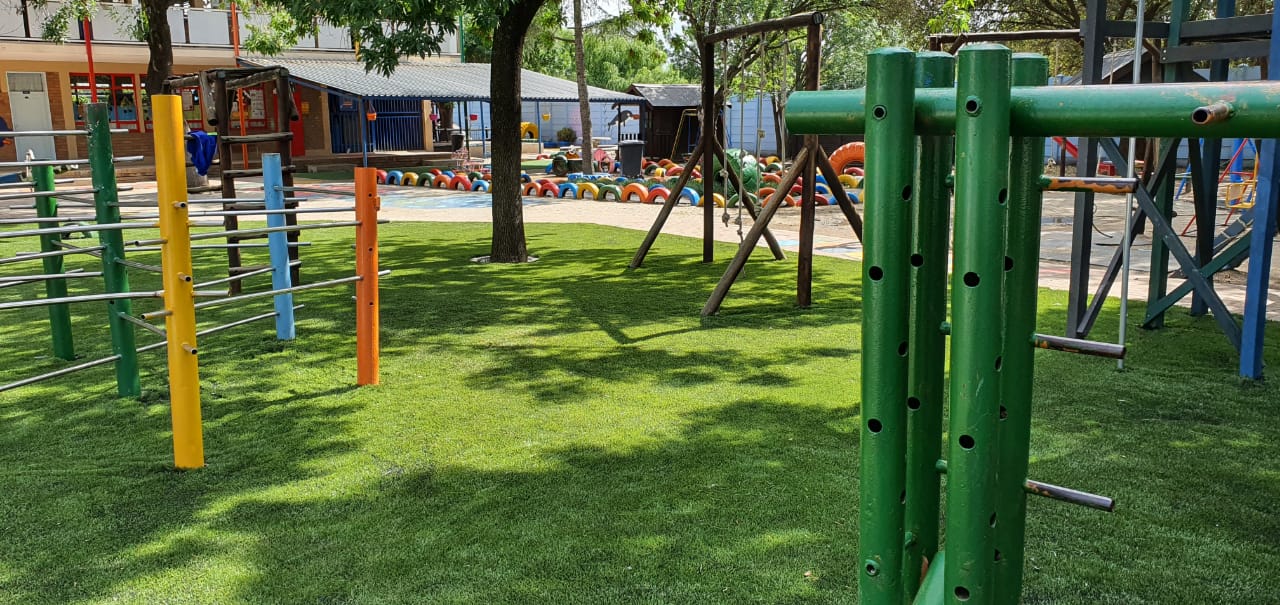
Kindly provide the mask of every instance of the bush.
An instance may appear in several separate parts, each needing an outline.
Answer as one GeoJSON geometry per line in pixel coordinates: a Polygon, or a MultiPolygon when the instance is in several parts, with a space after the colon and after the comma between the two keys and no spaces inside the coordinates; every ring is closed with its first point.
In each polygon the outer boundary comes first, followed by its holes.
{"type": "Polygon", "coordinates": [[[577,140],[578,136],[575,130],[570,127],[565,127],[558,130],[556,136],[557,136],[557,140],[566,143],[572,143],[577,140]]]}

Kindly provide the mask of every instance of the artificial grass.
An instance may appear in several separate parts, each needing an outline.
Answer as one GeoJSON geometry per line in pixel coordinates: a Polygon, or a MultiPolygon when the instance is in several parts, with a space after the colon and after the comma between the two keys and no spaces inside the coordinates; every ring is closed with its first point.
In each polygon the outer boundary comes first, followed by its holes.
{"type": "MultiPolygon", "coordinates": [[[[487,224],[392,224],[382,229],[382,264],[396,270],[383,284],[383,385],[356,389],[351,288],[302,293],[298,341],[278,344],[268,323],[229,331],[200,341],[208,463],[200,472],[172,472],[162,357],[144,357],[144,400],[117,400],[107,367],[0,395],[0,603],[627,603],[856,602],[858,479],[859,268],[856,263],[816,258],[815,308],[793,308],[794,263],[751,262],[720,316],[700,321],[697,313],[725,265],[701,265],[699,242],[664,235],[642,270],[624,270],[642,234],[593,225],[529,225],[530,249],[542,259],[529,265],[474,265],[468,259],[488,252],[487,224]]],[[[1032,478],[1115,496],[1120,508],[1112,515],[1036,499],[1030,500],[1026,603],[1280,603],[1273,581],[1280,566],[1280,519],[1273,512],[1280,485],[1280,392],[1274,384],[1241,385],[1235,377],[1235,356],[1211,320],[1175,310],[1161,333],[1133,329],[1128,372],[1116,372],[1111,361],[1038,351],[1032,478]]],[[[0,355],[0,383],[60,365],[48,359],[44,311],[7,312],[0,355]]],[[[310,280],[350,274],[349,234],[308,231],[302,272],[310,280]]],[[[77,341],[87,359],[107,351],[100,307],[77,306],[77,341]]],[[[1041,330],[1057,332],[1064,323],[1065,296],[1045,292],[1041,304],[1041,330]]],[[[243,308],[202,314],[210,323],[267,311],[265,300],[243,308]]],[[[196,271],[207,280],[222,275],[219,256],[204,255],[196,271]]],[[[1114,308],[1094,336],[1113,339],[1114,308]]],[[[1275,337],[1266,358],[1280,368],[1275,337]]],[[[22,246],[0,239],[4,257],[22,246]]],[[[143,273],[134,288],[154,287],[143,273]]]]}

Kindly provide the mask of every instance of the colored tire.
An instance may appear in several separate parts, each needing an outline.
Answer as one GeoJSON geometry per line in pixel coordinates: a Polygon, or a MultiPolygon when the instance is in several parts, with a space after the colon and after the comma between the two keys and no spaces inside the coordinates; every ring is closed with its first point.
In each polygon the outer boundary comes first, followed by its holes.
{"type": "Polygon", "coordinates": [[[404,172],[401,179],[401,184],[405,186],[417,186],[419,183],[419,175],[414,172],[404,172]]]}
{"type": "Polygon", "coordinates": [[[558,198],[576,199],[578,194],[579,186],[573,183],[564,183],[559,185],[558,198]]]}
{"type": "Polygon", "coordinates": [[[852,142],[841,146],[834,151],[829,157],[829,161],[831,165],[837,173],[841,172],[848,166],[855,162],[859,163],[863,163],[865,159],[865,144],[861,142],[852,142]]]}
{"type": "Polygon", "coordinates": [[[559,185],[548,182],[541,185],[538,195],[541,197],[558,197],[559,193],[559,185]]]}
{"type": "Polygon", "coordinates": [[[618,186],[609,184],[611,185],[603,185],[599,187],[600,194],[599,201],[624,201],[622,195],[622,191],[618,186]],[[612,200],[610,200],[610,195],[612,195],[612,200]]]}
{"type": "Polygon", "coordinates": [[[382,184],[386,184],[387,176],[387,171],[379,169],[376,173],[376,177],[377,183],[382,184]]]}
{"type": "Polygon", "coordinates": [[[528,183],[522,186],[522,195],[529,196],[536,196],[540,189],[540,185],[537,183],[528,183]]]}
{"type": "Polygon", "coordinates": [[[449,186],[450,190],[471,191],[471,182],[465,175],[457,175],[450,180],[449,186]]]}
{"type": "Polygon", "coordinates": [[[781,183],[781,178],[779,175],[771,173],[766,173],[761,176],[762,183],[766,183],[777,184],[781,183]]]}
{"type": "Polygon", "coordinates": [[[844,174],[840,174],[838,179],[842,186],[848,189],[857,188],[862,180],[852,175],[844,174]]]}
{"type": "Polygon", "coordinates": [[[656,203],[660,197],[664,202],[670,197],[670,191],[666,186],[657,185],[650,188],[644,201],[647,203],[656,203]]]}
{"type": "Polygon", "coordinates": [[[648,189],[642,183],[634,182],[625,186],[621,192],[621,201],[631,201],[631,197],[634,193],[637,197],[636,201],[641,202],[645,201],[648,196],[648,189]]]}
{"type": "Polygon", "coordinates": [[[472,181],[471,187],[471,191],[475,192],[480,191],[489,192],[489,182],[480,178],[479,180],[472,181]]]}
{"type": "Polygon", "coordinates": [[[387,173],[387,184],[392,185],[400,185],[403,175],[402,171],[391,171],[387,173]]]}
{"type": "Polygon", "coordinates": [[[586,182],[578,184],[578,194],[577,192],[578,199],[587,199],[587,194],[590,193],[590,199],[597,200],[600,194],[599,189],[595,184],[589,182],[586,182]]]}
{"type": "Polygon", "coordinates": [[[442,174],[435,177],[432,183],[433,187],[438,188],[449,188],[451,179],[447,176],[442,174]]]}
{"type": "Polygon", "coordinates": [[[680,193],[680,199],[688,199],[691,206],[699,206],[701,197],[696,190],[686,186],[680,193]]]}

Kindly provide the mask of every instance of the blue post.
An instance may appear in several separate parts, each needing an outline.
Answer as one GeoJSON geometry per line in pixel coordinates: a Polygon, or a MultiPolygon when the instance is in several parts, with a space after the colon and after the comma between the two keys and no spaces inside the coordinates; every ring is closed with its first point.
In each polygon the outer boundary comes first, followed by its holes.
{"type": "MultiPolygon", "coordinates": [[[[280,189],[283,185],[280,153],[268,153],[262,155],[265,208],[271,212],[285,209],[285,193],[280,189]]],[[[269,256],[272,269],[272,290],[280,290],[292,287],[290,273],[287,234],[283,231],[268,233],[269,256]]],[[[293,297],[292,292],[274,295],[277,338],[281,340],[293,340],[296,334],[293,297]]],[[[286,223],[284,214],[267,214],[268,227],[277,228],[284,227],[286,223]]]]}
{"type": "MultiPolygon", "coordinates": [[[[1280,175],[1280,146],[1275,138],[1263,141],[1255,156],[1255,161],[1260,162],[1256,188],[1256,203],[1254,209],[1253,231],[1246,283],[1246,297],[1241,345],[1240,376],[1252,379],[1261,379],[1263,370],[1263,345],[1266,322],[1266,308],[1271,267],[1273,242],[1276,235],[1277,219],[1280,209],[1275,179],[1280,175]]],[[[1275,66],[1280,66],[1280,37],[1272,36],[1269,52],[1270,80],[1280,80],[1280,73],[1275,66]]],[[[1280,27],[1280,2],[1277,2],[1272,18],[1272,28],[1280,27]]]]}
{"type": "MultiPolygon", "coordinates": [[[[1246,139],[1236,139],[1232,151],[1232,155],[1233,159],[1229,167],[1229,181],[1237,183],[1244,181],[1241,175],[1243,171],[1243,148],[1246,144],[1246,139]]],[[[1258,161],[1255,153],[1255,162],[1258,161]]]]}

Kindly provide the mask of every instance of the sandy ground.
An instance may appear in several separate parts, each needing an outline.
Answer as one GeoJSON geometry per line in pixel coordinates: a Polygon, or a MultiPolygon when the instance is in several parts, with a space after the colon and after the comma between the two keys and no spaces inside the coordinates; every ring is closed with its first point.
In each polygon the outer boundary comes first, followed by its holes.
{"type": "MultiPolygon", "coordinates": [[[[431,189],[385,186],[379,191],[383,198],[382,217],[394,221],[485,222],[491,220],[486,196],[474,194],[458,195],[431,189]]],[[[525,206],[525,221],[532,223],[591,223],[637,230],[636,246],[657,217],[660,206],[648,204],[539,199],[525,206]]],[[[1069,289],[1073,195],[1054,192],[1045,195],[1042,235],[1040,286],[1060,290],[1069,289]]],[[[1092,252],[1091,289],[1096,289],[1104,268],[1121,243],[1124,220],[1124,197],[1098,196],[1092,252]]],[[[841,212],[835,207],[819,207],[815,232],[815,253],[856,260],[861,259],[861,247],[841,212]]],[[[1130,300],[1146,300],[1151,239],[1145,235],[1135,239],[1129,295],[1130,300]]],[[[702,237],[704,209],[677,205],[663,229],[663,234],[702,237]]],[[[1215,285],[1227,308],[1236,314],[1243,313],[1245,263],[1239,270],[1222,272],[1215,276],[1215,285]]],[[[770,229],[786,250],[795,251],[798,245],[800,218],[797,208],[782,208],[772,221],[770,229]]],[[[716,240],[738,243],[738,209],[714,209],[716,240]]],[[[122,201],[147,206],[155,197],[154,182],[132,183],[133,190],[122,194],[122,201]]],[[[1268,311],[1269,319],[1280,321],[1280,262],[1273,266],[1268,311]]],[[[1188,197],[1175,203],[1175,227],[1181,231],[1193,213],[1188,197]]],[[[0,217],[24,217],[33,215],[32,210],[9,208],[22,202],[0,203],[0,217]]],[[[63,215],[92,213],[85,207],[66,202],[62,208],[63,215]]],[[[305,220],[348,219],[342,215],[310,214],[305,220]]],[[[261,185],[243,181],[243,197],[254,197],[253,188],[261,185]]],[[[746,211],[741,213],[743,233],[751,227],[751,220],[746,211]]],[[[1192,230],[1182,240],[1189,249],[1193,248],[1192,230]]],[[[299,179],[299,185],[324,186],[328,184],[299,179]]],[[[1227,213],[1220,209],[1217,223],[1219,231],[1227,213]]],[[[1109,296],[1118,298],[1120,290],[1118,281],[1109,296]]],[[[60,187],[79,188],[88,184],[77,182],[60,187]]],[[[126,214],[147,211],[127,207],[126,214]]],[[[1170,280],[1171,288],[1182,281],[1176,277],[1170,280]]],[[[1189,296],[1179,305],[1190,306],[1189,296]]],[[[327,205],[342,199],[334,197],[327,205]]],[[[1178,266],[1171,260],[1171,271],[1178,266]]]]}

